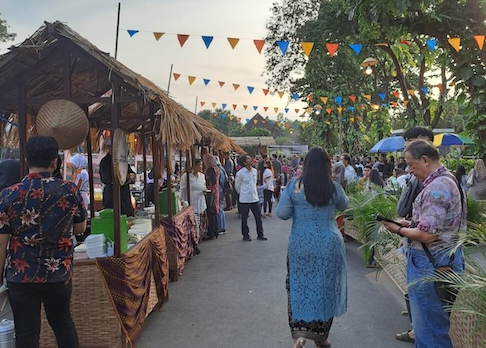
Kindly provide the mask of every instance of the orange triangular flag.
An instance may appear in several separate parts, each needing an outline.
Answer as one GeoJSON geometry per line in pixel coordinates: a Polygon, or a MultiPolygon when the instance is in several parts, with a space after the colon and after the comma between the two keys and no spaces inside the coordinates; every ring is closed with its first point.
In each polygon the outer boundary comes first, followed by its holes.
{"type": "Polygon", "coordinates": [[[350,95],[349,98],[353,103],[355,102],[356,98],[356,96],[354,95],[350,95]]]}
{"type": "Polygon", "coordinates": [[[239,84],[235,84],[233,83],[234,90],[236,91],[240,86],[239,84]]]}
{"type": "Polygon", "coordinates": [[[392,93],[393,95],[394,96],[397,98],[399,97],[399,91],[395,91],[392,93]]]}
{"type": "Polygon", "coordinates": [[[281,91],[279,91],[277,92],[280,98],[282,98],[285,92],[281,91]]]}
{"type": "Polygon", "coordinates": [[[391,103],[393,107],[397,107],[398,105],[398,103],[397,102],[393,102],[391,103]]]}
{"type": "Polygon", "coordinates": [[[230,44],[232,48],[233,50],[237,44],[238,44],[239,40],[238,38],[227,38],[227,39],[230,44]]]}
{"type": "Polygon", "coordinates": [[[243,105],[244,110],[246,110],[248,106],[249,105],[243,105]]]}
{"type": "Polygon", "coordinates": [[[297,114],[300,110],[301,109],[295,109],[295,111],[297,114]]]}
{"type": "Polygon", "coordinates": [[[269,89],[262,89],[265,96],[269,93],[269,89]]]}
{"type": "Polygon", "coordinates": [[[311,103],[313,100],[313,95],[308,95],[307,98],[311,103]]]}
{"type": "Polygon", "coordinates": [[[224,87],[222,86],[226,83],[225,82],[219,81],[218,82],[221,88],[222,87],[224,87]]]}
{"type": "Polygon", "coordinates": [[[449,44],[458,52],[460,49],[460,43],[461,39],[458,37],[456,38],[452,38],[448,39],[449,44]]]}
{"type": "Polygon", "coordinates": [[[178,34],[177,33],[178,40],[181,46],[181,48],[183,47],[189,36],[190,35],[178,34]]]}
{"type": "Polygon", "coordinates": [[[332,108],[326,108],[326,112],[329,114],[331,114],[332,110],[332,108]]]}
{"type": "Polygon", "coordinates": [[[403,102],[405,106],[407,106],[409,102],[409,100],[404,100],[403,102]]]}
{"type": "Polygon", "coordinates": [[[326,104],[327,104],[328,98],[329,97],[322,97],[320,98],[323,103],[326,104]]]}
{"type": "Polygon", "coordinates": [[[333,57],[337,50],[339,45],[338,43],[326,43],[326,47],[331,57],[333,57]]]}
{"type": "Polygon", "coordinates": [[[241,119],[243,118],[239,117],[238,120],[238,122],[241,122],[241,119]]]}
{"type": "Polygon", "coordinates": [[[230,116],[230,120],[231,122],[234,118],[234,116],[230,116]]]}
{"type": "Polygon", "coordinates": [[[237,104],[233,104],[232,106],[235,111],[237,107],[237,104]]]}
{"type": "Polygon", "coordinates": [[[302,41],[301,46],[304,52],[307,57],[309,56],[313,48],[314,44],[313,42],[303,42],[302,41]]]}
{"type": "Polygon", "coordinates": [[[474,37],[475,41],[476,41],[478,46],[481,51],[483,48],[485,37],[485,35],[477,35],[475,36],[474,37]]]}
{"type": "MultiPolygon", "coordinates": [[[[365,110],[366,108],[366,106],[364,105],[360,105],[361,110],[365,110]]],[[[359,118],[358,117],[358,119],[359,119],[359,118]]]]}
{"type": "Polygon", "coordinates": [[[154,38],[155,36],[156,41],[160,41],[158,40],[165,34],[162,32],[153,32],[154,38]]]}
{"type": "Polygon", "coordinates": [[[371,95],[367,94],[365,95],[363,95],[363,97],[369,100],[371,100],[371,95]]]}
{"type": "Polygon", "coordinates": [[[178,79],[181,75],[176,73],[173,73],[174,80],[177,81],[178,79]]]}
{"type": "Polygon", "coordinates": [[[266,123],[266,121],[264,120],[260,121],[263,123],[266,123]]]}
{"type": "Polygon", "coordinates": [[[200,102],[201,107],[203,107],[205,104],[205,102],[203,101],[200,102]]]}
{"type": "Polygon", "coordinates": [[[342,107],[338,107],[337,109],[340,114],[342,111],[342,107]]]}
{"type": "Polygon", "coordinates": [[[412,96],[414,96],[415,92],[413,89],[410,89],[406,91],[412,96]]]}
{"type": "Polygon", "coordinates": [[[193,85],[191,84],[195,81],[196,77],[194,76],[188,76],[188,80],[190,85],[193,85]]]}
{"type": "Polygon", "coordinates": [[[265,40],[253,40],[256,47],[259,53],[261,54],[261,52],[265,43],[265,40]]]}
{"type": "Polygon", "coordinates": [[[354,122],[354,117],[351,117],[350,120],[352,122],[354,122]]]}
{"type": "MultiPolygon", "coordinates": [[[[290,126],[288,123],[284,126],[287,128],[291,127],[290,126]]],[[[295,112],[298,112],[298,109],[296,109],[297,111],[295,112]]]]}
{"type": "Polygon", "coordinates": [[[218,103],[212,102],[212,107],[215,108],[217,104],[218,103]]]}
{"type": "Polygon", "coordinates": [[[258,121],[259,120],[253,120],[253,121],[255,125],[258,121]]]}
{"type": "Polygon", "coordinates": [[[275,114],[276,113],[278,113],[279,108],[278,107],[274,107],[275,114]]]}
{"type": "Polygon", "coordinates": [[[266,111],[268,110],[268,107],[266,106],[263,107],[265,112],[266,111]]]}

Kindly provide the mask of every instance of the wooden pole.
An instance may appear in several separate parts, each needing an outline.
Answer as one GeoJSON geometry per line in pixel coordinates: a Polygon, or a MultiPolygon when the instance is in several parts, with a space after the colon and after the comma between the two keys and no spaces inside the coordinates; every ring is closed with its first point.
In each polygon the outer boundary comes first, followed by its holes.
{"type": "MultiPolygon", "coordinates": [[[[95,202],[94,195],[94,179],[93,181],[94,176],[92,155],[92,151],[91,134],[89,130],[86,140],[87,154],[88,162],[89,184],[90,195],[89,199],[90,209],[89,208],[90,214],[90,218],[93,218],[95,216],[94,211],[95,213],[95,209],[94,202],[95,202]]],[[[87,116],[88,118],[88,105],[86,105],[84,109],[87,116]]]]}
{"type": "Polygon", "coordinates": [[[171,80],[172,78],[173,64],[171,64],[169,76],[167,91],[167,95],[169,95],[170,89],[171,80]]]}
{"type": "Polygon", "coordinates": [[[119,34],[120,19],[121,7],[121,3],[118,3],[117,19],[116,32],[116,36],[115,49],[114,58],[117,59],[118,48],[119,34]]]}

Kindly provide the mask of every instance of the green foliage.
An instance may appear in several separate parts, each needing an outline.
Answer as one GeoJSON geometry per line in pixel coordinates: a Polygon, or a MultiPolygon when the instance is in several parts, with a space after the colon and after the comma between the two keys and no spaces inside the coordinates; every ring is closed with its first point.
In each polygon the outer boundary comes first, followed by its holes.
{"type": "Polygon", "coordinates": [[[216,109],[214,112],[210,110],[201,110],[197,115],[208,121],[218,130],[224,134],[231,137],[234,136],[244,136],[241,134],[246,131],[243,126],[234,115],[233,115],[228,111],[220,109],[216,109]]]}
{"type": "Polygon", "coordinates": [[[472,159],[458,158],[454,158],[446,157],[443,161],[444,165],[451,171],[454,172],[457,168],[459,165],[463,165],[465,168],[467,174],[474,166],[475,161],[472,159]]]}
{"type": "Polygon", "coordinates": [[[362,247],[364,250],[365,260],[369,260],[372,250],[377,246],[398,245],[400,239],[396,234],[392,234],[382,228],[380,223],[375,220],[377,215],[382,215],[393,219],[396,215],[397,198],[379,189],[375,193],[369,192],[356,192],[348,194],[349,200],[348,208],[345,212],[346,216],[352,221],[352,225],[356,229],[358,240],[363,243],[362,247]]]}
{"type": "MultiPolygon", "coordinates": [[[[6,20],[0,18],[0,42],[6,42],[15,39],[16,35],[15,33],[12,33],[8,31],[9,26],[8,25],[6,21],[6,20]]],[[[1,16],[1,12],[0,14],[1,16]]]]}
{"type": "Polygon", "coordinates": [[[275,137],[275,141],[277,145],[289,145],[291,144],[291,140],[290,137],[285,136],[281,136],[276,138],[275,137]]]}
{"type": "Polygon", "coordinates": [[[241,135],[238,136],[271,136],[271,132],[269,130],[261,128],[254,128],[254,129],[247,131],[249,130],[245,130],[241,135]]]}

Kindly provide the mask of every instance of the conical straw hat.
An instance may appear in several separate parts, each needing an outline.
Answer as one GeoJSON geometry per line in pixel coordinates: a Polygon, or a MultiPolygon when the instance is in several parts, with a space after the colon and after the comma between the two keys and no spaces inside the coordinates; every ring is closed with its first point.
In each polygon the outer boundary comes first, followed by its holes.
{"type": "Polygon", "coordinates": [[[86,115],[78,105],[68,100],[62,99],[57,99],[48,102],[41,107],[36,118],[36,127],[38,135],[53,137],[57,142],[60,149],[70,149],[82,143],[86,138],[89,131],[89,123],[86,115]]]}

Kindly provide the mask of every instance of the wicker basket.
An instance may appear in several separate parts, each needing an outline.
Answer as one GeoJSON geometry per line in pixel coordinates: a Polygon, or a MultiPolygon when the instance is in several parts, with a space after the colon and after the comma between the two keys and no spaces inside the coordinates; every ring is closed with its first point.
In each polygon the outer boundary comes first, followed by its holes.
{"type": "Polygon", "coordinates": [[[48,102],[41,107],[36,118],[36,129],[38,135],[53,137],[58,143],[60,149],[70,149],[82,143],[87,137],[89,130],[89,124],[87,116],[78,105],[68,100],[62,99],[57,99],[48,102]]]}
{"type": "MultiPolygon", "coordinates": [[[[103,277],[94,260],[80,260],[75,262],[73,278],[73,286],[71,302],[71,312],[79,337],[80,347],[85,348],[116,348],[125,346],[125,336],[122,329],[108,290],[106,287],[103,277]]],[[[53,332],[49,325],[42,307],[42,318],[40,342],[40,347],[45,348],[56,348],[57,346],[53,332]]]]}
{"type": "MultiPolygon", "coordinates": [[[[450,317],[450,329],[449,334],[451,338],[454,348],[482,348],[486,347],[486,328],[477,324],[478,316],[473,314],[465,313],[453,310],[450,317]]],[[[460,306],[463,299],[470,295],[463,291],[461,291],[456,300],[454,306],[460,306]]]]}

